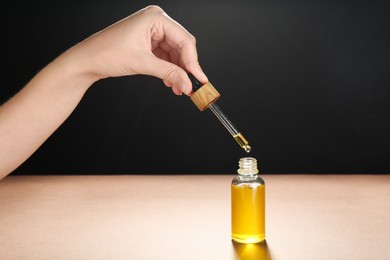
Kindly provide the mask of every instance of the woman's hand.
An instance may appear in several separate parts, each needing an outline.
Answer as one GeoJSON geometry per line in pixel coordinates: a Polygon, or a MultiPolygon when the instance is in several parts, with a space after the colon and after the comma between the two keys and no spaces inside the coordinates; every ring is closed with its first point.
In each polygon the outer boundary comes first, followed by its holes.
{"type": "Polygon", "coordinates": [[[184,28],[172,19],[158,6],[148,6],[120,21],[93,35],[74,47],[69,52],[70,55],[76,54],[74,59],[76,64],[81,62],[84,68],[98,79],[109,77],[142,74],[154,76],[162,79],[167,87],[171,87],[174,93],[178,95],[185,94],[190,96],[192,86],[186,72],[190,72],[202,82],[206,83],[208,79],[202,71],[198,61],[195,38],[184,28]]]}

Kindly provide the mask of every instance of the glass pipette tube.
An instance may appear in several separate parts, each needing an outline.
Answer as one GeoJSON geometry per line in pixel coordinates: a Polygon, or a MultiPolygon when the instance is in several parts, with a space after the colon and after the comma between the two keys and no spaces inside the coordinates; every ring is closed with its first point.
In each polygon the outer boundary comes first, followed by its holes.
{"type": "MultiPolygon", "coordinates": [[[[216,103],[216,102],[212,103],[208,107],[220,121],[225,127],[233,137],[240,146],[248,153],[251,151],[251,147],[250,147],[248,142],[240,132],[227,117],[222,111],[216,103]]],[[[192,74],[188,74],[193,86],[193,91],[196,91],[204,85],[196,79],[192,74]]]]}
{"type": "Polygon", "coordinates": [[[222,111],[219,106],[215,103],[214,103],[209,106],[209,108],[220,121],[225,127],[237,142],[248,154],[251,150],[251,148],[248,142],[240,132],[234,125],[226,116],[222,111]]]}

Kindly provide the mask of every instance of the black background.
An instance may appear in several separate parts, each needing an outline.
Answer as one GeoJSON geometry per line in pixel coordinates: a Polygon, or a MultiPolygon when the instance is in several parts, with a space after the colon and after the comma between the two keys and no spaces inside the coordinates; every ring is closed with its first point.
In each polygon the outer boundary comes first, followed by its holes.
{"type": "MultiPolygon", "coordinates": [[[[390,173],[390,126],[389,119],[390,75],[390,26],[389,9],[385,1],[166,1],[80,1],[76,3],[65,1],[35,2],[28,4],[19,3],[8,7],[4,6],[0,20],[3,70],[1,84],[0,101],[4,102],[21,88],[44,66],[68,48],[103,28],[149,4],[158,4],[174,19],[178,21],[196,37],[200,63],[212,83],[222,95],[218,104],[249,141],[254,151],[249,155],[258,158],[262,173],[390,173]]],[[[210,111],[199,112],[187,96],[177,97],[157,79],[142,75],[107,79],[95,83],[66,122],[23,164],[12,174],[129,174],[140,173],[220,174],[236,172],[238,159],[246,155],[210,111]]]]}

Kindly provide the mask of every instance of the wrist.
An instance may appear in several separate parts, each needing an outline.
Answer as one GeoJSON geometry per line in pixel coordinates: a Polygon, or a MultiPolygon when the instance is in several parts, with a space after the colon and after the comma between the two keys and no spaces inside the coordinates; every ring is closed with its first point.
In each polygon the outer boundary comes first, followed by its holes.
{"type": "Polygon", "coordinates": [[[75,87],[81,89],[86,90],[97,81],[101,79],[98,75],[92,72],[93,70],[88,66],[87,57],[78,51],[76,51],[71,48],[62,54],[52,62],[49,66],[51,70],[56,70],[55,75],[59,75],[59,77],[63,78],[64,82],[67,81],[72,84],[67,84],[69,88],[75,87]]]}

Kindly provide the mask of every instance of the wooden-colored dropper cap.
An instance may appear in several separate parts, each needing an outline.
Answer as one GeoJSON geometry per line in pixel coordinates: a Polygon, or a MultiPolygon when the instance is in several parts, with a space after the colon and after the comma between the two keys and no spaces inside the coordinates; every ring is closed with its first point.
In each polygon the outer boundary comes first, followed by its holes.
{"type": "Polygon", "coordinates": [[[210,82],[209,82],[205,84],[201,84],[192,74],[189,74],[189,78],[191,79],[194,93],[192,94],[191,99],[196,106],[197,106],[200,111],[204,111],[205,110],[212,104],[219,99],[221,95],[219,93],[213,86],[210,82]]]}

